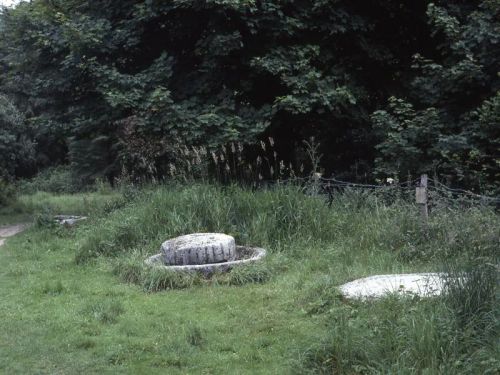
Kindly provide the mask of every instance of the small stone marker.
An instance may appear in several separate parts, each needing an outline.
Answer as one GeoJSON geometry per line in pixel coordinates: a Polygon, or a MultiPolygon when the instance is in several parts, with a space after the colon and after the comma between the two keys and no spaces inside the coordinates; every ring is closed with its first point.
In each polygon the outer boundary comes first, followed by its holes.
{"type": "Polygon", "coordinates": [[[341,292],[346,298],[359,299],[379,298],[390,294],[407,295],[414,295],[422,297],[430,297],[440,295],[443,291],[445,282],[446,274],[440,273],[416,273],[412,274],[404,274],[378,275],[360,279],[345,284],[340,287],[341,292]]]}

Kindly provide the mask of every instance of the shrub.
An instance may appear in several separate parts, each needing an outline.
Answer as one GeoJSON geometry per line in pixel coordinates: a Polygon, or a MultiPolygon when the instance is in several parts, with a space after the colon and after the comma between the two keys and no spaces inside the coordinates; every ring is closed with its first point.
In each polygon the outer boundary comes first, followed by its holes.
{"type": "Polygon", "coordinates": [[[74,177],[68,166],[59,166],[57,167],[47,168],[30,180],[24,180],[19,182],[19,189],[21,193],[28,194],[32,194],[41,191],[53,193],[75,193],[83,190],[84,188],[74,177]]]}
{"type": "Polygon", "coordinates": [[[1,178],[0,179],[0,207],[5,206],[12,204],[15,199],[16,193],[14,186],[1,178]]]}
{"type": "Polygon", "coordinates": [[[34,217],[34,222],[37,227],[42,228],[53,228],[57,226],[57,224],[54,218],[54,214],[50,208],[46,206],[44,207],[43,207],[41,211],[37,212],[34,217]]]}

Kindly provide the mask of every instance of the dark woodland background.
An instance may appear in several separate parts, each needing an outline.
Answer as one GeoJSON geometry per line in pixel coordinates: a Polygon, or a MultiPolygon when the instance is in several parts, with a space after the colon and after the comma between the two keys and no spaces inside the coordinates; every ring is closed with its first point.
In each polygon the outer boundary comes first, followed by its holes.
{"type": "Polygon", "coordinates": [[[82,186],[99,178],[112,180],[124,171],[138,178],[167,178],[169,166],[182,161],[181,149],[192,146],[213,150],[233,144],[245,145],[244,159],[256,158],[259,141],[273,138],[278,159],[298,170],[304,165],[304,174],[314,167],[308,160],[303,141],[313,136],[322,156],[320,168],[324,176],[339,176],[355,181],[370,181],[387,177],[403,179],[423,173],[437,176],[450,184],[485,193],[499,193],[500,172],[500,0],[471,1],[313,0],[207,0],[133,1],[33,0],[0,11],[0,176],[5,182],[30,177],[51,166],[66,165],[82,186]]]}

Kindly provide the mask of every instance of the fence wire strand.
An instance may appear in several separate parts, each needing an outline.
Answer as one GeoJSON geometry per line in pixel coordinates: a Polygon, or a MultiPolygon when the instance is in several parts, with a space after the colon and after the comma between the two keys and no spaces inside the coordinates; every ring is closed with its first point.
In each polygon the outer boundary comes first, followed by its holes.
{"type": "MultiPolygon", "coordinates": [[[[391,193],[396,191],[413,193],[414,189],[420,185],[420,178],[399,183],[397,182],[382,184],[365,184],[340,180],[333,177],[327,178],[311,176],[313,177],[298,177],[282,180],[270,180],[260,181],[264,185],[269,185],[278,184],[287,185],[291,184],[302,185],[302,187],[316,187],[319,194],[327,194],[330,201],[334,198],[333,197],[338,191],[347,189],[360,190],[381,191],[391,193]]],[[[477,194],[467,190],[456,188],[451,188],[436,180],[429,178],[429,184],[427,188],[431,200],[438,198],[453,203],[463,203],[489,205],[500,205],[500,197],[488,196],[477,194]]]]}

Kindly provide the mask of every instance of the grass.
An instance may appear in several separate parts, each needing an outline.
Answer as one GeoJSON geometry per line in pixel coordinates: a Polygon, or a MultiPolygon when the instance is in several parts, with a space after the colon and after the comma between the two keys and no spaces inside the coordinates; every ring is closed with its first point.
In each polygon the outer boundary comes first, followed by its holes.
{"type": "Polygon", "coordinates": [[[43,192],[37,192],[31,195],[22,195],[18,197],[18,205],[23,209],[28,212],[42,213],[48,211],[55,214],[95,215],[103,211],[110,211],[120,206],[123,201],[122,196],[118,193],[108,193],[104,194],[99,192],[94,192],[75,194],[63,194],[55,195],[51,193],[43,192]]]}
{"type": "Polygon", "coordinates": [[[98,216],[124,206],[127,199],[120,192],[114,191],[81,193],[77,194],[56,194],[38,191],[36,193],[19,195],[9,206],[0,207],[0,225],[24,222],[30,222],[39,217],[44,216],[51,220],[53,215],[62,214],[85,215],[98,216]]]}
{"type": "Polygon", "coordinates": [[[237,374],[331,373],[348,374],[399,373],[405,374],[496,373],[500,365],[495,339],[498,335],[498,298],[495,278],[500,222],[497,214],[485,208],[441,210],[432,213],[427,235],[415,218],[418,209],[402,199],[390,204],[372,194],[349,193],[337,196],[329,209],[320,198],[307,196],[292,187],[256,192],[234,187],[195,185],[189,187],[175,186],[147,189],[130,201],[111,194],[92,195],[94,204],[85,195],[65,196],[43,195],[21,197],[20,201],[34,211],[54,206],[67,213],[92,213],[91,219],[74,229],[37,226],[9,240],[0,250],[0,373],[237,374]],[[193,274],[175,274],[143,267],[142,259],[159,251],[160,243],[168,237],[198,231],[220,231],[234,235],[238,243],[264,246],[269,253],[265,263],[208,278],[193,274]],[[473,274],[470,283],[450,285],[451,295],[437,300],[390,298],[364,303],[342,300],[336,286],[356,278],[381,273],[443,270],[445,266],[460,275],[474,262],[493,264],[473,274]]]}

